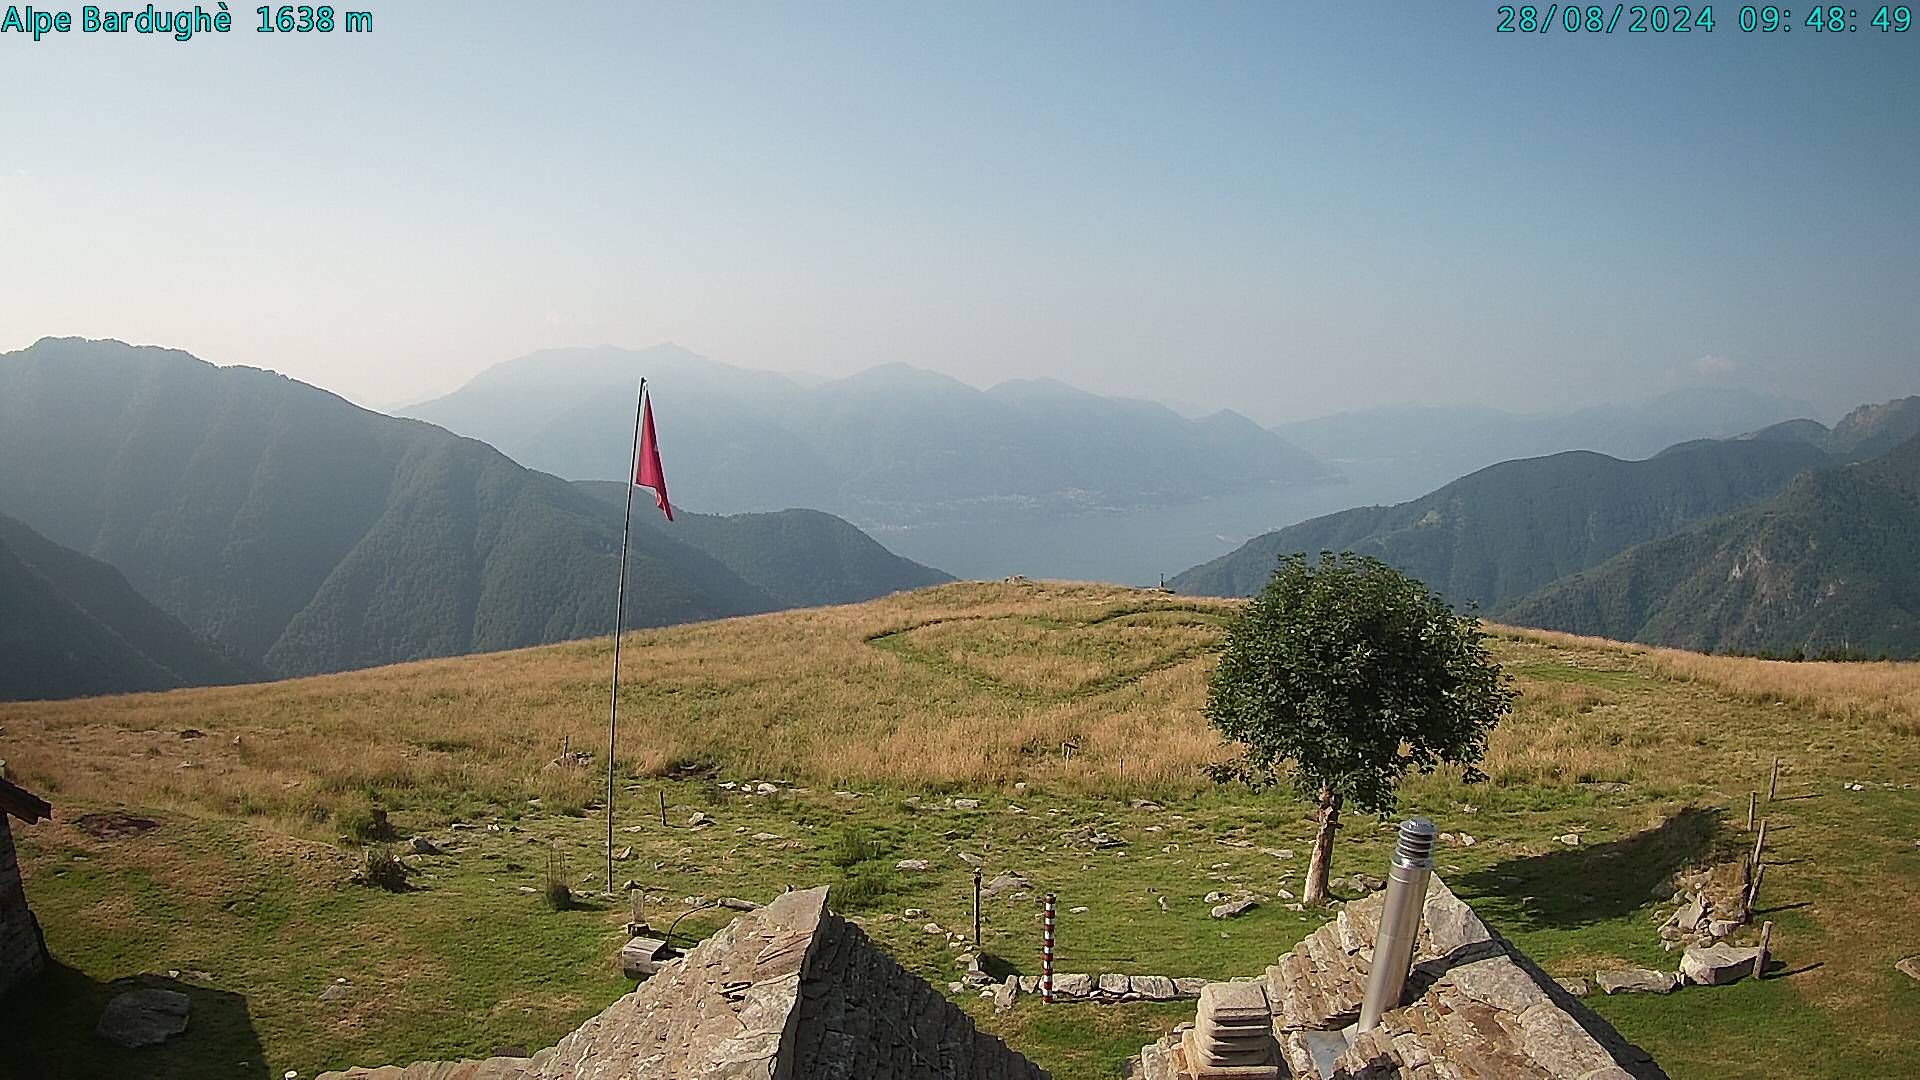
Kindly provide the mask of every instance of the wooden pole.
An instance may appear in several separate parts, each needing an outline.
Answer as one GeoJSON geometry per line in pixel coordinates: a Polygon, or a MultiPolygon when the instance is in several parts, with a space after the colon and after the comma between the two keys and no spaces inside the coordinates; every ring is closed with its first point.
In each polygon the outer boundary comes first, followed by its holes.
{"type": "Polygon", "coordinates": [[[658,791],[659,801],[659,811],[661,824],[664,829],[668,824],[667,817],[667,802],[664,789],[658,791]]]}
{"type": "Polygon", "coordinates": [[[972,877],[973,887],[973,945],[977,955],[982,945],[981,919],[982,879],[982,869],[977,867],[973,871],[972,877]]]}
{"type": "Polygon", "coordinates": [[[1754,849],[1750,860],[1748,878],[1750,883],[1757,879],[1766,841],[1767,819],[1762,818],[1759,824],[1754,849]]]}
{"type": "Polygon", "coordinates": [[[1753,977],[1757,980],[1764,978],[1764,973],[1769,960],[1771,937],[1773,922],[1769,920],[1763,923],[1758,951],[1754,962],[1753,977]]]}
{"type": "Polygon", "coordinates": [[[1746,826],[1749,831],[1753,831],[1756,825],[1757,815],[1758,792],[1750,791],[1749,808],[1746,826]]]}
{"type": "Polygon", "coordinates": [[[1765,865],[1761,865],[1756,868],[1752,883],[1747,894],[1746,903],[1747,912],[1750,918],[1756,906],[1764,874],[1765,865]]]}
{"type": "Polygon", "coordinates": [[[1768,803],[1774,801],[1777,793],[1777,784],[1782,760],[1776,755],[1773,760],[1767,796],[1768,803]]]}
{"type": "Polygon", "coordinates": [[[607,849],[607,891],[612,894],[614,887],[615,769],[617,738],[617,715],[619,670],[624,612],[624,588],[628,559],[631,524],[631,506],[637,471],[642,413],[645,399],[646,379],[641,378],[637,395],[632,450],[627,478],[625,505],[626,509],[616,591],[616,616],[614,627],[606,787],[607,849]]]}

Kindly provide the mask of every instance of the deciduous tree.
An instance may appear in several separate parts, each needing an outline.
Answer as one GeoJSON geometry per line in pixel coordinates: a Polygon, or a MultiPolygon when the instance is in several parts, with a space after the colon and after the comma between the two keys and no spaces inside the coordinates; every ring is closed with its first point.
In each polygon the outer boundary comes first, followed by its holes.
{"type": "Polygon", "coordinates": [[[1489,733],[1516,696],[1488,651],[1478,618],[1457,613],[1430,588],[1372,557],[1323,552],[1316,564],[1299,555],[1285,557],[1267,585],[1233,620],[1212,679],[1206,713],[1210,724],[1242,749],[1236,758],[1215,768],[1216,779],[1239,779],[1260,785],[1287,781],[1318,807],[1319,823],[1303,898],[1308,904],[1326,901],[1332,844],[1344,805],[1372,814],[1392,811],[1399,780],[1412,769],[1426,774],[1444,765],[1462,766],[1476,780],[1489,733]]]}

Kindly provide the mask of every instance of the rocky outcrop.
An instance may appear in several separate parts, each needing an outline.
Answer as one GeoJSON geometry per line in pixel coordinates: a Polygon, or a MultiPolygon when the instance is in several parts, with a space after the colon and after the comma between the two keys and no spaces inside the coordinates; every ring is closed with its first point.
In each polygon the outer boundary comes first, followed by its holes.
{"type": "Polygon", "coordinates": [[[948,1080],[1044,1080],[1047,1074],[994,1038],[977,1030],[968,1016],[938,991],[894,962],[857,927],[827,911],[825,888],[788,894],[738,919],[551,1047],[526,1058],[494,1058],[479,1062],[433,1062],[324,1074],[321,1080],[627,1080],[651,1076],[681,1080],[884,1080],[926,1077],[948,1080]]]}
{"type": "MultiPolygon", "coordinates": [[[[1435,876],[1429,885],[1413,966],[1401,1007],[1385,1014],[1379,1026],[1365,1033],[1346,1032],[1356,1021],[1364,994],[1384,893],[1350,903],[1267,970],[1260,981],[1271,1009],[1271,1023],[1291,1076],[1324,1080],[1373,1080],[1444,1076],[1467,1080],[1645,1080],[1665,1077],[1657,1065],[1491,929],[1435,876]]],[[[1136,1080],[1194,1080],[1219,1074],[1194,1057],[1189,1027],[1144,1049],[1129,1073],[1136,1080]]]]}

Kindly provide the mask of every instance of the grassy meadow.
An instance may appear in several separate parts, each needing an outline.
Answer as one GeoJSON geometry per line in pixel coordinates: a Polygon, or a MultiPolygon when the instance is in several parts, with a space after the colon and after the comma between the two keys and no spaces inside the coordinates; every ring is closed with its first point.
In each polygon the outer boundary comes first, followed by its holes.
{"type": "MultiPolygon", "coordinates": [[[[28,892],[58,964],[39,988],[8,1001],[0,1076],[264,1077],[547,1044],[630,988],[614,966],[627,899],[605,896],[604,759],[608,639],[267,684],[0,707],[0,753],[7,775],[50,798],[57,819],[15,830],[28,892]],[[182,983],[196,1002],[189,1034],[160,1048],[122,1053],[88,1035],[104,1000],[128,979],[182,983]],[[447,853],[415,856],[406,892],[350,884],[377,810],[447,853]],[[550,863],[561,863],[581,903],[555,912],[542,896],[550,863]],[[554,765],[563,744],[596,752],[588,767],[554,765]]],[[[958,951],[924,925],[969,930],[971,869],[962,853],[1025,875],[1036,888],[988,900],[983,935],[990,971],[1038,971],[1038,891],[1058,893],[1060,969],[1222,977],[1256,974],[1327,916],[1288,910],[1278,890],[1298,892],[1311,834],[1310,808],[1282,793],[1213,787],[1200,769],[1226,752],[1200,718],[1212,649],[1234,604],[1105,586],[972,582],[872,602],[635,633],[624,644],[616,883],[638,882],[654,922],[688,945],[732,915],[699,902],[822,883],[903,963],[941,986],[959,977],[958,951]],[[1275,898],[1236,920],[1209,919],[1206,893],[1245,887],[1275,898]]],[[[1588,1001],[1680,1077],[1902,1077],[1920,1073],[1920,987],[1891,966],[1920,943],[1920,665],[1781,663],[1699,655],[1527,631],[1499,631],[1494,646],[1523,696],[1493,738],[1481,785],[1445,773],[1409,782],[1402,802],[1454,835],[1439,872],[1496,926],[1559,976],[1625,963],[1674,967],[1654,931],[1671,908],[1653,895],[1678,869],[1733,860],[1747,846],[1746,799],[1782,757],[1780,797],[1771,804],[1763,917],[1774,921],[1781,973],[1760,983],[1588,1001]]],[[[975,1017],[1065,1080],[1112,1077],[1128,1054],[1192,1013],[1189,1005],[1019,1005],[1006,1015],[962,991],[975,1017]]],[[[1349,817],[1335,852],[1335,874],[1383,872],[1386,823],[1349,817]]]]}

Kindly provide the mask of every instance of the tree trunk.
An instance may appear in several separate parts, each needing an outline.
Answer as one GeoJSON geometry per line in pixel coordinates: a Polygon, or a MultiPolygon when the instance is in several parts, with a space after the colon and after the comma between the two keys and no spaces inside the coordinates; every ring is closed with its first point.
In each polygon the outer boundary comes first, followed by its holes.
{"type": "Polygon", "coordinates": [[[1324,904],[1328,898],[1331,852],[1337,828],[1342,799],[1329,785],[1322,789],[1320,805],[1320,821],[1308,869],[1303,904],[1310,905],[1324,904]]]}

